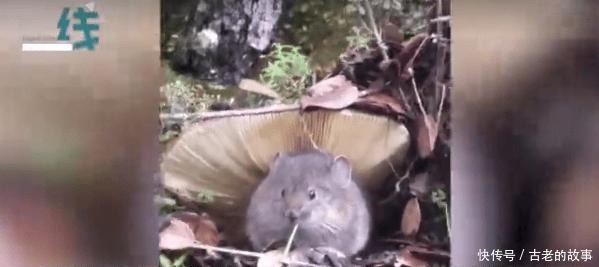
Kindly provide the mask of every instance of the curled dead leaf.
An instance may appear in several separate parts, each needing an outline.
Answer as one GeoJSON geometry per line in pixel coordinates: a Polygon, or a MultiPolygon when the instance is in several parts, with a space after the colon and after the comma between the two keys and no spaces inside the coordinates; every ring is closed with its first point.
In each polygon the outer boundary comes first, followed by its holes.
{"type": "Polygon", "coordinates": [[[243,90],[263,95],[267,96],[272,98],[279,99],[281,98],[279,94],[269,87],[257,81],[250,79],[242,79],[238,85],[239,88],[243,90]]]}
{"type": "Polygon", "coordinates": [[[191,212],[181,212],[173,214],[173,217],[183,221],[189,225],[194,234],[196,240],[203,244],[214,246],[218,244],[219,239],[218,234],[218,229],[216,225],[209,216],[205,213],[199,214],[191,212]]]}
{"type": "Polygon", "coordinates": [[[406,236],[415,236],[419,229],[421,221],[421,212],[418,200],[417,198],[411,198],[407,203],[402,216],[401,225],[401,232],[406,236]]]}
{"type": "Polygon", "coordinates": [[[364,104],[373,106],[378,107],[383,109],[387,112],[397,114],[404,114],[406,113],[400,102],[396,99],[384,93],[377,93],[371,94],[366,96],[359,99],[359,102],[364,104]]]}
{"type": "Polygon", "coordinates": [[[429,157],[434,149],[438,133],[438,125],[434,118],[430,115],[426,114],[420,114],[416,119],[416,135],[417,147],[418,155],[422,158],[429,157]]]}
{"type": "Polygon", "coordinates": [[[339,75],[320,81],[308,89],[308,95],[303,97],[300,102],[303,110],[309,107],[319,107],[327,109],[342,109],[349,106],[357,101],[359,97],[359,92],[356,86],[342,75],[339,75]]]}
{"type": "Polygon", "coordinates": [[[217,227],[207,214],[200,215],[192,212],[182,212],[178,213],[174,213],[167,225],[160,233],[160,248],[163,249],[175,250],[193,247],[194,242],[198,242],[202,244],[213,246],[217,245],[219,240],[217,227]]]}
{"type": "Polygon", "coordinates": [[[396,25],[390,22],[386,22],[382,29],[382,37],[384,42],[393,44],[394,45],[401,45],[404,39],[404,37],[403,33],[400,28],[396,25]]]}
{"type": "Polygon", "coordinates": [[[195,236],[193,232],[189,226],[184,222],[180,220],[176,219],[172,219],[169,223],[169,225],[162,230],[159,235],[159,249],[176,250],[185,249],[193,247],[195,240],[195,236]]]}

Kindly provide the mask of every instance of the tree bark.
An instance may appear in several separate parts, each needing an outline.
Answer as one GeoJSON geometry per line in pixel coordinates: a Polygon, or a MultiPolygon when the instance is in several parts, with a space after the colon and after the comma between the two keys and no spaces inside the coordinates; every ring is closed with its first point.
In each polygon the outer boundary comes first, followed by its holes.
{"type": "Polygon", "coordinates": [[[190,17],[189,22],[175,45],[171,61],[173,68],[178,71],[190,73],[198,79],[213,81],[220,84],[236,84],[246,75],[259,56],[270,44],[276,24],[282,11],[282,0],[199,0],[190,17]]]}

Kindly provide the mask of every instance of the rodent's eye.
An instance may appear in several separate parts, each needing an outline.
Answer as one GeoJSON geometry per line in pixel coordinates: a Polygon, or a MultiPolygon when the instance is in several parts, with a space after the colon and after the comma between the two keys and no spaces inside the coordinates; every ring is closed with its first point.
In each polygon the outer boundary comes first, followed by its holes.
{"type": "Polygon", "coordinates": [[[281,192],[281,196],[284,197],[285,195],[285,189],[282,189],[281,192]]]}
{"type": "Polygon", "coordinates": [[[315,199],[316,195],[316,192],[314,190],[310,190],[309,193],[309,197],[311,200],[315,199]]]}

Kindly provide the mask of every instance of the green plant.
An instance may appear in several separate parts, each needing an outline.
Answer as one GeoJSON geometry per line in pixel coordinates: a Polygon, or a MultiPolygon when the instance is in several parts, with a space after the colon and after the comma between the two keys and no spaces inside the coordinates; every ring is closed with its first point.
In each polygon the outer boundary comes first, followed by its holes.
{"type": "Polygon", "coordinates": [[[353,34],[349,35],[345,38],[348,43],[349,47],[358,48],[366,48],[371,40],[372,38],[364,29],[360,27],[356,26],[352,27],[353,34]]]}
{"type": "Polygon", "coordinates": [[[268,55],[269,59],[268,65],[261,71],[260,76],[261,81],[269,86],[287,100],[296,100],[302,95],[305,89],[307,82],[310,78],[311,70],[308,58],[300,52],[300,47],[275,43],[272,52],[268,55]]]}
{"type": "Polygon", "coordinates": [[[166,255],[161,253],[160,256],[159,260],[160,264],[160,267],[186,267],[185,261],[186,261],[189,255],[188,253],[185,253],[173,260],[172,260],[166,255]]]}
{"type": "Polygon", "coordinates": [[[437,205],[438,207],[444,211],[445,218],[448,235],[449,235],[450,231],[450,225],[451,227],[450,219],[449,208],[447,200],[447,194],[444,190],[440,189],[431,192],[431,201],[437,205]]]}
{"type": "Polygon", "coordinates": [[[161,112],[171,113],[186,112],[194,106],[198,99],[198,86],[193,78],[177,74],[168,67],[165,71],[167,80],[166,84],[160,87],[160,91],[164,98],[164,101],[161,105],[161,112]]]}

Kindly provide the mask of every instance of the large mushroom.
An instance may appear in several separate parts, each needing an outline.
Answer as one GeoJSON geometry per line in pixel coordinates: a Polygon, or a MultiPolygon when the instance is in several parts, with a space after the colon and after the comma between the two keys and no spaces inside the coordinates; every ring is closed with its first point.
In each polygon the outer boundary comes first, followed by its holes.
{"type": "Polygon", "coordinates": [[[336,155],[344,155],[349,159],[364,188],[373,192],[381,188],[385,179],[392,171],[392,165],[400,164],[407,154],[410,139],[407,128],[400,122],[389,117],[347,109],[339,111],[326,110],[302,111],[294,107],[278,109],[258,109],[234,113],[220,112],[202,118],[186,127],[177,141],[165,155],[161,168],[163,183],[165,189],[188,201],[200,203],[224,229],[231,241],[240,241],[245,237],[243,224],[246,206],[251,193],[268,171],[269,164],[277,152],[287,152],[317,147],[336,155]],[[205,195],[210,195],[210,201],[205,201],[205,195]]]}

